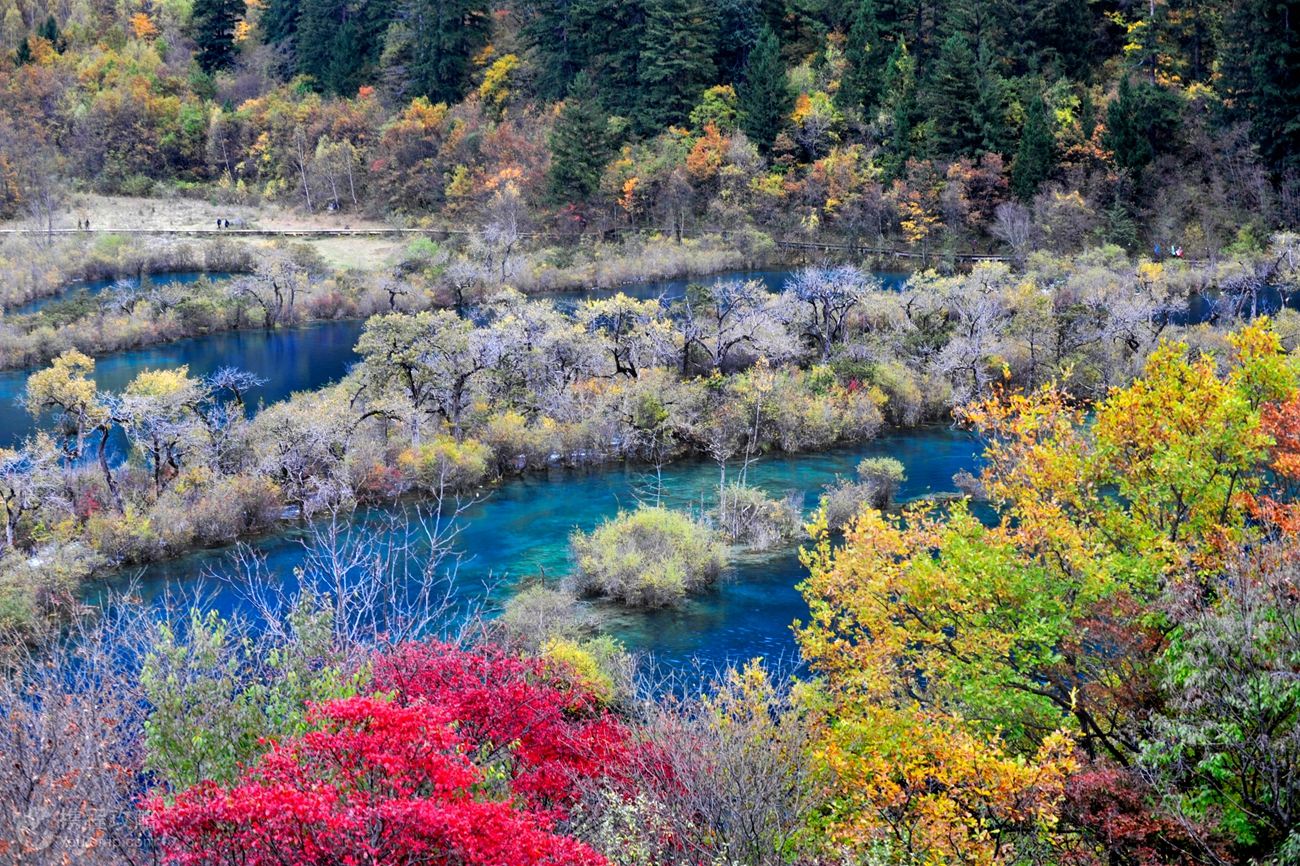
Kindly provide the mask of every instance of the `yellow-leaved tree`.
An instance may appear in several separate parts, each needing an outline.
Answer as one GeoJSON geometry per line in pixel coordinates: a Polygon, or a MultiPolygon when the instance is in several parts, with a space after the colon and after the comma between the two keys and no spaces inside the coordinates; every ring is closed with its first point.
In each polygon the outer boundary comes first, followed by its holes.
{"type": "Polygon", "coordinates": [[[820,829],[840,847],[895,863],[1012,863],[1059,843],[1053,831],[1066,780],[1080,758],[1126,765],[1137,758],[1143,722],[1157,703],[1154,667],[1169,638],[1159,602],[1173,588],[1195,584],[1256,531],[1247,516],[1254,495],[1268,492],[1271,437],[1260,421],[1267,410],[1296,394],[1296,369],[1266,320],[1235,334],[1225,356],[1194,355],[1185,344],[1165,343],[1149,358],[1142,376],[1085,412],[1053,386],[1028,394],[998,395],[962,413],[988,441],[983,482],[997,515],[982,521],[965,501],[940,509],[922,503],[893,518],[868,510],[849,526],[842,548],[834,546],[823,520],[814,523],[815,546],[804,554],[811,575],[802,586],[812,614],[797,632],[804,656],[819,676],[828,720],[817,751],[828,798],[820,829]]]}

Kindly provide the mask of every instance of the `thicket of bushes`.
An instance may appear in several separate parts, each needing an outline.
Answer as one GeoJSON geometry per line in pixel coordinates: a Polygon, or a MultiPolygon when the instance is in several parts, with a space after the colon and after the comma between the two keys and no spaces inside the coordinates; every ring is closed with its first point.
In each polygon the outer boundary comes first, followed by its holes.
{"type": "Polygon", "coordinates": [[[578,594],[610,599],[630,606],[651,608],[679,605],[688,596],[712,585],[720,576],[726,563],[725,549],[711,528],[679,512],[656,506],[641,506],[635,510],[622,513],[588,533],[575,533],[571,540],[574,561],[573,584],[578,594]]]}

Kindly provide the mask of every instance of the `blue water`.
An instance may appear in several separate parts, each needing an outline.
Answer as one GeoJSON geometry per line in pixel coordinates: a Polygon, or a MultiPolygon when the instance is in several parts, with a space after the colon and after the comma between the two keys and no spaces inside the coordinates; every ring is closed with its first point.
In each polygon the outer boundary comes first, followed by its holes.
{"type": "MultiPolygon", "coordinates": [[[[569,571],[568,537],[575,529],[589,530],[622,508],[632,507],[645,479],[636,467],[617,467],[583,472],[563,470],[511,480],[488,491],[460,515],[456,548],[464,554],[455,581],[457,601],[500,603],[525,580],[560,578],[569,571]]],[[[792,662],[797,656],[790,623],[808,611],[795,586],[806,574],[793,547],[769,553],[740,555],[723,584],[677,610],[643,613],[598,604],[605,627],[633,649],[649,653],[660,667],[693,676],[758,655],[775,662],[792,662]]],[[[364,323],[349,320],[291,329],[213,334],[98,359],[94,378],[102,389],[120,389],[142,369],[187,365],[196,376],[230,365],[250,370],[268,381],[250,397],[253,403],[279,401],[295,391],[317,388],[341,377],[356,359],[352,349],[364,323]]],[[[811,455],[766,457],[751,467],[749,481],[776,496],[798,491],[811,509],[824,485],[851,473],[863,456],[894,456],[905,464],[908,477],[899,494],[904,499],[953,489],[952,475],[977,466],[978,444],[967,434],[942,427],[887,436],[862,446],[811,455]]],[[[205,575],[234,573],[232,549],[218,549],[152,565],[139,576],[146,598],[195,587],[205,575]]],[[[687,461],[664,471],[665,504],[698,510],[709,505],[718,480],[715,464],[687,461]]],[[[18,405],[28,371],[0,372],[0,445],[12,443],[33,429],[31,420],[18,405]]],[[[262,539],[252,545],[278,580],[289,581],[306,554],[303,533],[295,529],[262,539]]],[[[638,297],[679,297],[692,280],[674,280],[621,288],[638,297]]],[[[203,581],[214,592],[214,605],[228,615],[243,606],[238,584],[203,581]]],[[[762,279],[773,291],[780,289],[789,272],[759,271],[718,276],[762,279]]],[[[379,526],[392,512],[372,508],[351,518],[363,525],[379,526]]],[[[886,273],[885,284],[896,289],[907,276],[886,273]]],[[[558,303],[573,304],[583,292],[553,296],[558,303]]]]}
{"type": "MultiPolygon", "coordinates": [[[[565,469],[508,481],[496,487],[462,513],[455,545],[463,554],[454,582],[457,602],[503,601],[522,583],[540,578],[555,582],[570,570],[568,540],[572,530],[589,530],[620,509],[636,506],[635,490],[646,480],[638,467],[619,467],[582,472],[565,469]]],[[[649,654],[661,670],[682,673],[692,680],[730,663],[761,656],[775,663],[793,663],[797,654],[790,623],[807,615],[807,607],[795,587],[806,575],[794,547],[775,552],[741,555],[719,587],[674,610],[635,612],[608,605],[597,605],[604,627],[632,649],[649,654]]],[[[748,481],[778,497],[793,492],[803,494],[806,509],[814,507],[823,486],[849,474],[864,456],[892,456],[903,462],[908,476],[899,493],[901,500],[954,489],[953,474],[978,467],[979,445],[971,434],[942,426],[892,434],[864,445],[815,454],[769,456],[750,467],[748,481]]],[[[146,598],[193,586],[201,578],[235,574],[231,550],[221,548],[153,565],[143,571],[138,587],[146,598]]],[[[693,510],[711,504],[719,475],[715,463],[687,461],[664,470],[665,505],[693,510]]],[[[251,548],[264,557],[267,572],[288,581],[306,555],[306,542],[301,532],[286,532],[256,542],[251,548]]],[[[242,609],[242,583],[205,579],[214,607],[226,614],[242,609]]],[[[361,523],[382,527],[383,509],[371,509],[355,516],[361,523]]]]}
{"type": "MultiPolygon", "coordinates": [[[[205,375],[225,366],[236,366],[259,375],[267,382],[248,396],[252,403],[280,401],[296,391],[318,388],[342,377],[356,358],[353,349],[364,323],[360,321],[340,321],[289,329],[224,332],[116,354],[96,359],[94,378],[101,390],[121,390],[142,370],[188,365],[191,375],[205,375]]],[[[0,371],[0,447],[12,445],[35,430],[34,422],[20,403],[30,370],[0,371]]]]}
{"type": "MultiPolygon", "coordinates": [[[[142,280],[138,275],[118,278],[99,280],[80,280],[69,283],[54,295],[33,300],[8,311],[8,315],[25,315],[37,312],[55,302],[67,299],[79,293],[95,296],[120,282],[138,288],[142,280]]],[[[186,272],[167,272],[143,275],[153,284],[190,284],[204,278],[214,281],[220,281],[232,278],[235,274],[226,272],[188,271],[186,272]]]]}

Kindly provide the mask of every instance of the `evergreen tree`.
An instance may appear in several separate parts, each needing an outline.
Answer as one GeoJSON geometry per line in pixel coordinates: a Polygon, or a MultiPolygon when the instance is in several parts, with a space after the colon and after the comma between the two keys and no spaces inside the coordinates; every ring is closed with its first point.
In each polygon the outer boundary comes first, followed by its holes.
{"type": "Polygon", "coordinates": [[[1249,122],[1252,136],[1266,160],[1276,169],[1300,167],[1300,0],[1241,0],[1233,4],[1224,27],[1224,40],[1219,52],[1229,119],[1249,122]]]}
{"type": "Polygon", "coordinates": [[[916,154],[916,138],[920,119],[916,88],[916,64],[908,49],[906,41],[901,38],[896,44],[888,68],[882,95],[882,111],[888,123],[889,133],[884,163],[887,176],[891,178],[901,177],[908,161],[916,154]]]}
{"type": "Polygon", "coordinates": [[[1007,85],[998,68],[999,64],[991,42],[982,38],[978,43],[976,89],[977,93],[976,110],[977,123],[982,139],[978,149],[985,152],[1001,153],[1005,151],[1008,136],[1007,119],[1008,94],[1007,85]]]}
{"type": "Polygon", "coordinates": [[[1084,86],[1081,94],[1078,115],[1080,130],[1085,140],[1091,140],[1097,126],[1097,115],[1096,106],[1093,100],[1091,90],[1084,86]]]}
{"type": "Polygon", "coordinates": [[[1116,165],[1136,174],[1154,158],[1154,148],[1148,134],[1148,126],[1143,115],[1147,109],[1139,92],[1135,90],[1127,76],[1120,79],[1117,97],[1107,108],[1106,127],[1103,139],[1104,146],[1112,152],[1116,165]]]}
{"type": "Polygon", "coordinates": [[[354,95],[362,82],[368,53],[367,48],[363,43],[359,25],[355,17],[347,15],[335,29],[329,44],[328,62],[321,78],[321,87],[326,92],[343,95],[354,95]]]}
{"type": "Polygon", "coordinates": [[[33,61],[33,57],[30,46],[29,37],[24,36],[20,41],[17,49],[15,53],[15,66],[22,66],[33,61]]]}
{"type": "Polygon", "coordinates": [[[1031,199],[1042,182],[1050,175],[1055,163],[1055,142],[1048,119],[1047,107],[1041,95],[1036,93],[1029,103],[1024,126],[1012,170],[1011,187],[1018,197],[1026,201],[1031,199]]]}
{"type": "Polygon", "coordinates": [[[393,16],[393,0],[295,0],[299,5],[299,16],[296,23],[295,55],[297,72],[312,77],[317,89],[324,92],[351,96],[374,73],[378,65],[384,37],[393,16]]]}
{"type": "Polygon", "coordinates": [[[548,177],[549,196],[556,204],[588,200],[598,188],[602,172],[613,150],[608,117],[600,106],[590,77],[584,71],[576,76],[558,116],[549,140],[552,157],[548,177]]]}
{"type": "Polygon", "coordinates": [[[737,90],[741,127],[749,138],[764,152],[768,152],[779,131],[785,124],[793,106],[793,99],[790,91],[777,37],[773,31],[765,27],[747,61],[744,78],[737,90]]]}
{"type": "Polygon", "coordinates": [[[269,1],[259,20],[266,43],[279,45],[293,38],[296,32],[299,12],[299,0],[269,0],[269,1]]]}
{"type": "Polygon", "coordinates": [[[345,0],[299,0],[299,13],[296,25],[295,51],[296,71],[313,79],[318,89],[325,90],[331,74],[330,70],[335,43],[334,36],[341,23],[341,18],[345,8],[345,0]]]}
{"type": "Polygon", "coordinates": [[[574,78],[581,71],[588,71],[602,104],[609,110],[627,114],[639,87],[638,68],[645,16],[641,0],[539,0],[530,5],[532,13],[524,25],[523,33],[531,54],[536,75],[534,86],[539,97],[545,100],[557,100],[564,97],[574,78]]]}
{"type": "Polygon", "coordinates": [[[54,15],[50,14],[37,29],[36,35],[48,41],[56,51],[61,51],[63,47],[60,29],[54,15]]]}
{"type": "Polygon", "coordinates": [[[941,155],[972,155],[983,149],[985,137],[979,112],[980,103],[979,82],[975,53],[965,35],[954,32],[943,43],[926,91],[928,113],[934,124],[934,143],[941,155]]]}
{"type": "Polygon", "coordinates": [[[854,13],[845,50],[847,65],[837,95],[837,100],[841,108],[860,110],[870,119],[879,101],[884,68],[884,46],[876,14],[875,0],[859,0],[854,13]]]}
{"type": "Polygon", "coordinates": [[[524,24],[522,32],[532,52],[536,72],[534,86],[538,96],[544,100],[557,100],[565,94],[577,74],[585,68],[588,61],[582,23],[577,17],[579,0],[541,0],[530,5],[532,14],[524,24]]]}
{"type": "Polygon", "coordinates": [[[245,7],[243,0],[194,0],[191,20],[193,35],[197,48],[197,59],[200,66],[205,72],[211,73],[228,67],[235,57],[235,27],[245,7]]]}
{"type": "Polygon", "coordinates": [[[490,27],[489,6],[486,0],[405,0],[404,20],[409,30],[410,42],[408,48],[407,78],[413,90],[435,102],[453,103],[461,98],[469,85],[472,57],[486,45],[490,27]]]}
{"type": "Polygon", "coordinates": [[[756,45],[762,30],[763,21],[758,3],[753,0],[720,0],[716,3],[718,23],[718,33],[720,38],[716,39],[714,62],[720,82],[737,82],[742,77],[746,59],[756,45]]]}
{"type": "Polygon", "coordinates": [[[641,85],[637,126],[644,134],[653,134],[671,125],[684,124],[700,95],[714,80],[716,72],[713,61],[717,19],[707,0],[649,0],[638,68],[641,85]]]}
{"type": "Polygon", "coordinates": [[[1089,0],[1022,0],[1014,5],[1008,4],[1007,10],[1015,17],[1006,22],[1006,51],[1015,68],[1020,72],[1048,70],[1079,80],[1087,79],[1089,73],[1106,58],[1107,53],[1099,44],[1099,21],[1091,10],[1089,0]]]}

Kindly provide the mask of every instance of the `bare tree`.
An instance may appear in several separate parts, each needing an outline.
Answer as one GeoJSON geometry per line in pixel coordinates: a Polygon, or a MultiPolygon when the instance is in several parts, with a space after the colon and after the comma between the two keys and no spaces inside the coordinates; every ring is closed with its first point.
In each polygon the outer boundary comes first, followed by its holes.
{"type": "Polygon", "coordinates": [[[1017,263],[1023,266],[1032,239],[1033,225],[1031,213],[1027,207],[1017,202],[1008,201],[998,205],[995,211],[995,220],[990,230],[994,236],[1003,241],[1010,248],[1017,263]]]}
{"type": "Polygon", "coordinates": [[[270,253],[257,263],[254,273],[231,281],[227,292],[233,297],[253,301],[263,310],[263,326],[269,331],[281,323],[293,323],[296,314],[295,307],[298,294],[306,288],[308,281],[308,272],[285,253],[270,253]]]}
{"type": "MultiPolygon", "coordinates": [[[[592,790],[571,821],[574,833],[602,847],[633,842],[650,863],[740,863],[769,866],[786,863],[816,795],[809,752],[812,727],[790,697],[790,682],[774,682],[766,671],[753,665],[725,673],[708,696],[678,699],[661,697],[642,702],[643,734],[651,746],[637,770],[639,794],[631,800],[604,787],[592,790]]],[[[657,695],[672,691],[659,687],[657,695]]]]}
{"type": "Polygon", "coordinates": [[[313,211],[310,184],[308,174],[308,170],[312,160],[312,150],[309,145],[305,131],[301,125],[294,128],[293,141],[293,157],[300,174],[300,179],[306,207],[309,213],[313,211]]]}
{"type": "Polygon", "coordinates": [[[64,866],[70,862],[90,866],[140,866],[157,863],[157,853],[147,850],[137,801],[145,793],[142,783],[144,706],[134,672],[138,656],[129,649],[150,645],[150,624],[139,606],[115,605],[101,617],[74,622],[67,640],[24,651],[21,640],[3,641],[14,653],[0,672],[0,812],[0,864],[7,866],[64,866]]]}
{"type": "Polygon", "coordinates": [[[743,346],[756,346],[760,330],[770,322],[767,289],[760,280],[720,280],[697,291],[689,291],[679,306],[678,328],[682,339],[681,373],[687,373],[691,349],[699,349],[707,358],[711,369],[720,370],[725,368],[734,351],[743,346]]]}
{"type": "Polygon", "coordinates": [[[4,516],[4,547],[0,547],[0,552],[14,548],[18,529],[24,516],[45,504],[60,489],[58,467],[60,460],[59,450],[51,438],[41,434],[25,441],[19,449],[0,449],[0,503],[4,516]]]}
{"type": "Polygon", "coordinates": [[[335,647],[347,654],[434,636],[457,640],[478,618],[481,593],[461,594],[457,582],[461,555],[456,546],[460,515],[473,501],[453,501],[445,486],[435,490],[432,501],[389,513],[363,523],[341,509],[332,509],[327,518],[314,524],[303,541],[305,556],[292,582],[269,570],[264,559],[249,548],[240,548],[233,571],[218,578],[232,585],[259,622],[265,622],[271,639],[288,639],[289,613],[306,603],[329,605],[335,647]]]}
{"type": "Polygon", "coordinates": [[[39,146],[14,152],[24,152],[26,156],[20,163],[20,181],[23,192],[23,198],[30,216],[37,225],[45,224],[47,243],[52,242],[55,217],[62,207],[66,198],[66,182],[63,176],[63,158],[51,148],[39,146]]]}
{"type": "Polygon", "coordinates": [[[832,268],[805,268],[797,272],[787,283],[784,294],[787,299],[793,300],[802,312],[798,319],[804,337],[815,346],[823,363],[830,359],[834,345],[844,338],[846,325],[851,314],[857,310],[872,290],[878,288],[877,284],[856,267],[843,266],[832,268]]]}

